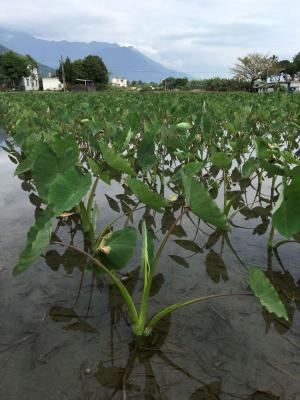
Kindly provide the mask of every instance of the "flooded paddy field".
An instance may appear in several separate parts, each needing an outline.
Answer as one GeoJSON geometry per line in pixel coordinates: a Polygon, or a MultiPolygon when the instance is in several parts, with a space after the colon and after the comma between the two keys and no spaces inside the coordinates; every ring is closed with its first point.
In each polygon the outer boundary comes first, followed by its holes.
{"type": "MultiPolygon", "coordinates": [[[[227,232],[188,213],[178,219],[162,252],[149,296],[149,316],[166,305],[201,296],[222,293],[248,293],[247,273],[250,265],[259,266],[275,287],[288,313],[288,321],[268,312],[253,296],[230,296],[208,300],[180,309],[160,320],[149,337],[135,341],[130,324],[130,318],[123,298],[107,276],[93,272],[85,255],[73,249],[50,244],[24,273],[13,276],[12,271],[25,245],[27,232],[34,224],[45,204],[38,192],[38,180],[25,173],[14,176],[15,169],[20,163],[14,151],[20,154],[20,146],[1,131],[0,174],[2,186],[0,193],[0,314],[0,398],[6,400],[74,399],[78,400],[135,399],[231,400],[300,399],[300,271],[299,267],[300,251],[297,234],[289,241],[276,248],[275,244],[286,239],[275,230],[273,240],[275,251],[268,250],[272,225],[272,207],[278,202],[281,177],[274,181],[271,174],[260,181],[255,177],[251,180],[240,175],[240,163],[232,162],[230,173],[224,174],[225,166],[216,170],[210,166],[201,176],[210,188],[210,193],[221,210],[225,201],[231,201],[230,228],[227,232]],[[207,174],[219,182],[218,189],[208,181],[207,174]]],[[[141,267],[141,224],[144,219],[157,248],[180,213],[177,187],[166,184],[173,170],[181,164],[178,158],[166,165],[165,188],[161,191],[161,174],[157,173],[157,192],[166,199],[172,198],[170,205],[159,212],[134,197],[122,180],[114,179],[109,183],[100,180],[93,199],[100,209],[95,231],[101,231],[115,219],[114,231],[137,227],[137,243],[128,263],[118,274],[137,305],[141,305],[143,278],[141,267]]],[[[75,210],[52,219],[52,242],[62,242],[90,251],[81,215],[75,210]]]]}

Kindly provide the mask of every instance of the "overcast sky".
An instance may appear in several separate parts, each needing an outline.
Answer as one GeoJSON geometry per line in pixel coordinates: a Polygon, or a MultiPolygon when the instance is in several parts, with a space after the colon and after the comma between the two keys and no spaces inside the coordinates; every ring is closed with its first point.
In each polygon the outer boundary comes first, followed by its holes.
{"type": "Polygon", "coordinates": [[[230,67],[237,57],[254,51],[278,55],[282,58],[290,58],[300,50],[300,0],[289,0],[285,2],[281,0],[79,0],[18,0],[0,0],[0,27],[10,29],[24,31],[38,37],[58,40],[63,39],[81,41],[104,41],[133,46],[147,55],[169,67],[200,77],[212,75],[227,76],[230,67]]]}

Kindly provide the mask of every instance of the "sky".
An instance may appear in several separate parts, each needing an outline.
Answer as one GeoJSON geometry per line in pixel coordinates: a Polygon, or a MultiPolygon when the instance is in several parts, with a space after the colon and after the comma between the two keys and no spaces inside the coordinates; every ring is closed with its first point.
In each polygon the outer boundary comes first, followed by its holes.
{"type": "Polygon", "coordinates": [[[275,54],[282,59],[291,59],[300,49],[300,0],[290,0],[286,2],[278,0],[109,0],[27,0],[0,0],[0,28],[23,31],[41,38],[57,40],[114,42],[123,45],[131,45],[153,59],[174,70],[182,71],[195,77],[230,76],[230,68],[239,56],[243,56],[250,52],[259,52],[270,55],[275,54]]]}

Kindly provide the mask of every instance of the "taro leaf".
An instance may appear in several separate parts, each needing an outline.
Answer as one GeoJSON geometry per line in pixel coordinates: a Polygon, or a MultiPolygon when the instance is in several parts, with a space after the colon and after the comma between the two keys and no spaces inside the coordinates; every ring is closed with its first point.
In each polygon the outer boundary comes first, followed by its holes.
{"type": "Polygon", "coordinates": [[[47,146],[43,143],[41,142],[37,142],[32,148],[28,157],[19,164],[17,168],[16,167],[15,175],[19,175],[24,173],[32,169],[36,160],[40,154],[44,154],[42,153],[47,150],[47,146]]]}
{"type": "Polygon", "coordinates": [[[185,249],[186,250],[190,251],[194,253],[201,253],[203,252],[201,248],[193,241],[187,240],[175,240],[176,244],[185,249]]]}
{"type": "Polygon", "coordinates": [[[121,211],[119,205],[117,201],[105,194],[105,198],[106,197],[110,207],[112,210],[119,213],[121,211]]]}
{"type": "Polygon", "coordinates": [[[164,198],[163,198],[156,193],[150,190],[148,186],[143,182],[135,178],[129,178],[129,177],[125,179],[126,183],[138,199],[143,203],[155,210],[159,212],[162,212],[162,208],[164,208],[168,206],[168,201],[164,198]]]}
{"type": "Polygon", "coordinates": [[[104,171],[98,163],[91,158],[89,157],[87,157],[88,163],[91,170],[94,176],[98,177],[103,180],[103,181],[109,185],[111,184],[111,178],[108,171],[104,171]]]}
{"type": "Polygon", "coordinates": [[[34,160],[32,160],[28,158],[27,158],[21,162],[17,167],[14,174],[16,175],[20,175],[28,171],[32,168],[34,164],[34,160]]]}
{"type": "Polygon", "coordinates": [[[104,159],[109,166],[119,172],[129,174],[127,175],[136,176],[135,172],[128,162],[122,157],[112,149],[103,141],[101,140],[99,143],[99,147],[103,155],[104,159]]]}
{"type": "Polygon", "coordinates": [[[259,166],[259,160],[254,158],[249,158],[245,163],[242,168],[242,177],[245,178],[249,178],[256,170],[259,166]]]}
{"type": "Polygon", "coordinates": [[[91,158],[89,157],[87,157],[88,163],[91,170],[94,176],[99,177],[101,176],[101,168],[99,164],[91,158]]]}
{"type": "Polygon", "coordinates": [[[193,176],[197,175],[204,165],[204,162],[195,161],[197,162],[192,162],[185,164],[176,174],[175,172],[174,176],[170,179],[175,182],[180,179],[181,179],[181,172],[182,172],[187,175],[193,175],[193,176]]]}
{"type": "Polygon", "coordinates": [[[137,236],[135,227],[127,227],[122,230],[116,231],[104,237],[100,245],[99,249],[100,253],[99,254],[104,263],[108,266],[114,269],[120,269],[124,267],[128,263],[132,256],[136,245],[137,236]]]}
{"type": "Polygon", "coordinates": [[[175,255],[169,255],[170,258],[178,264],[186,268],[189,268],[189,265],[187,261],[183,258],[179,256],[175,255]]]}
{"type": "Polygon", "coordinates": [[[217,205],[211,198],[209,194],[203,184],[199,182],[196,178],[182,174],[182,178],[186,200],[191,209],[194,214],[205,221],[205,222],[210,223],[219,228],[228,232],[229,226],[227,222],[227,218],[217,205]]]}
{"type": "Polygon", "coordinates": [[[248,275],[248,283],[255,296],[259,299],[262,305],[271,313],[275,313],[279,318],[283,318],[287,321],[289,320],[288,317],[287,312],[277,292],[274,287],[264,273],[259,267],[254,266],[249,268],[248,275]]]}
{"type": "Polygon", "coordinates": [[[35,184],[37,189],[40,196],[43,200],[47,201],[48,196],[49,188],[58,174],[59,172],[63,173],[65,168],[60,168],[59,163],[58,165],[58,160],[55,154],[51,149],[47,149],[38,157],[36,161],[32,172],[35,184]]]}
{"type": "Polygon", "coordinates": [[[269,175],[274,176],[278,175],[279,176],[285,176],[286,174],[286,172],[283,167],[280,166],[280,165],[269,162],[263,159],[261,159],[260,162],[261,166],[269,175]]]}
{"type": "Polygon", "coordinates": [[[219,169],[225,169],[231,166],[232,158],[228,156],[225,152],[217,152],[211,155],[211,161],[214,166],[219,169]]]}
{"type": "Polygon", "coordinates": [[[69,170],[62,174],[58,174],[53,183],[49,188],[48,201],[49,203],[54,205],[54,210],[57,216],[64,211],[71,209],[78,204],[88,191],[91,185],[91,174],[84,174],[79,170],[69,170]]]}
{"type": "Polygon", "coordinates": [[[151,169],[155,164],[157,161],[157,159],[155,155],[155,142],[153,136],[150,134],[145,134],[142,140],[139,144],[137,148],[137,161],[139,165],[143,170],[143,171],[147,171],[151,169]]]}
{"type": "Polygon", "coordinates": [[[50,232],[52,225],[53,211],[53,207],[49,207],[44,211],[37,217],[35,225],[31,227],[27,235],[27,240],[26,245],[24,249],[21,253],[17,262],[13,270],[13,275],[15,276],[23,272],[30,267],[32,263],[36,260],[47,247],[50,241],[50,232]]]}
{"type": "Polygon", "coordinates": [[[178,129],[187,130],[192,128],[192,124],[188,122],[180,122],[182,123],[178,123],[176,126],[178,129]]]}
{"type": "Polygon", "coordinates": [[[280,234],[286,237],[290,237],[297,233],[300,229],[300,215],[299,211],[300,207],[300,176],[293,179],[291,184],[283,189],[283,193],[281,194],[273,212],[272,223],[274,227],[278,230],[280,234]]]}
{"type": "Polygon", "coordinates": [[[207,256],[205,264],[206,264],[206,269],[207,273],[212,280],[212,281],[216,283],[220,282],[221,277],[225,282],[229,279],[228,276],[226,267],[223,260],[220,255],[215,252],[214,250],[210,250],[210,251],[207,256]]]}

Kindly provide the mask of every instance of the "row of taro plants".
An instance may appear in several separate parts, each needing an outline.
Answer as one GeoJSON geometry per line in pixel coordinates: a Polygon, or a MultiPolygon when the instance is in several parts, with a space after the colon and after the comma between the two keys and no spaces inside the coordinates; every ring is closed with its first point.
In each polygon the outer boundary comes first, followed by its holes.
{"type": "MultiPolygon", "coordinates": [[[[197,228],[205,224],[229,241],[228,233],[238,212],[245,215],[255,212],[262,217],[262,233],[269,232],[268,251],[270,256],[281,245],[295,239],[300,229],[300,163],[299,158],[300,98],[286,95],[270,96],[254,96],[250,94],[214,95],[192,94],[114,94],[54,94],[4,94],[0,96],[1,122],[10,137],[6,148],[12,161],[17,164],[15,174],[32,185],[41,202],[35,224],[28,232],[26,245],[13,270],[15,276],[28,269],[49,245],[66,246],[88,258],[87,267],[97,274],[108,276],[126,303],[134,334],[138,336],[148,336],[161,319],[172,312],[193,303],[224,296],[246,296],[253,293],[267,310],[287,320],[287,312],[277,292],[261,268],[245,264],[248,271],[248,287],[252,290],[239,293],[221,293],[183,300],[163,308],[149,318],[148,311],[150,293],[161,255],[170,236],[184,218],[195,219],[197,228]],[[99,215],[95,194],[100,182],[110,185],[114,181],[123,186],[122,214],[128,218],[122,230],[116,230],[114,220],[99,231],[99,215]],[[54,218],[65,218],[71,214],[80,215],[85,239],[84,249],[59,240],[52,230],[54,218]],[[122,281],[120,272],[132,258],[137,243],[141,243],[141,264],[143,287],[139,308],[122,281]],[[156,214],[172,215],[162,238],[159,242],[153,228],[156,214]],[[130,225],[132,215],[143,208],[144,214],[138,228],[130,225]],[[270,188],[270,197],[262,199],[262,187],[270,188]],[[254,194],[250,205],[246,198],[249,187],[254,194]],[[277,230],[282,237],[278,243],[273,242],[277,230]]],[[[120,211],[116,201],[103,193],[112,208],[120,211]]],[[[190,245],[189,241],[180,240],[182,247],[190,245]]]]}

